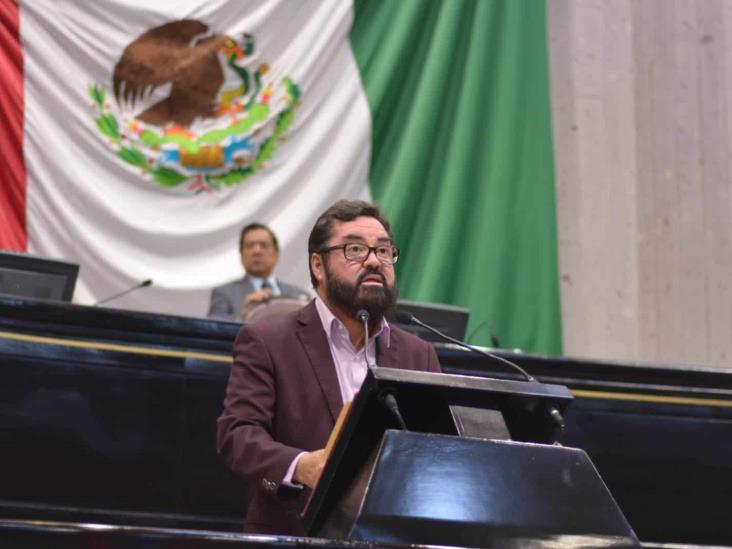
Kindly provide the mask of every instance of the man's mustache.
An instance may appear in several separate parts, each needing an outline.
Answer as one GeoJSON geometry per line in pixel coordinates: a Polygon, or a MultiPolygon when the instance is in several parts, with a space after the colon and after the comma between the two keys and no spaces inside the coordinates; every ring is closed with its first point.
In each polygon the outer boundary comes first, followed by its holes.
{"type": "Polygon", "coordinates": [[[366,277],[370,276],[374,276],[374,275],[379,277],[383,285],[385,286],[387,285],[385,277],[381,271],[377,269],[372,268],[364,271],[357,279],[357,286],[361,284],[366,277]]]}

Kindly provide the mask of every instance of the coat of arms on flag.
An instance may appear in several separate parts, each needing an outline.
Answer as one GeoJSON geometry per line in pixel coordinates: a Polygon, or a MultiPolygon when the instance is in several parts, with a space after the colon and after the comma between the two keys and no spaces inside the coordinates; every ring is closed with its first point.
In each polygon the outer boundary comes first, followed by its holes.
{"type": "Polygon", "coordinates": [[[126,46],[114,67],[111,92],[92,82],[88,89],[95,115],[96,126],[121,161],[134,167],[162,187],[177,187],[189,181],[188,189],[197,193],[238,184],[262,167],[274,155],[277,144],[292,123],[300,94],[298,85],[288,76],[278,82],[267,79],[269,68],[265,62],[252,67],[251,56],[255,49],[255,37],[247,32],[237,37],[217,33],[199,20],[185,19],[160,25],[143,33],[126,46]]]}

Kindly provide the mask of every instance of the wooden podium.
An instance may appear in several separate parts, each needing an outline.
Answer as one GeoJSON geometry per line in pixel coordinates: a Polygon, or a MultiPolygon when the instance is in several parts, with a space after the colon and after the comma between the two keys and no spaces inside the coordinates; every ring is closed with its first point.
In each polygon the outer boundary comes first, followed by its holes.
{"type": "Polygon", "coordinates": [[[473,547],[552,547],[559,545],[610,547],[640,547],[639,542],[585,452],[553,444],[558,426],[549,409],[564,410],[572,397],[566,387],[543,384],[379,368],[370,370],[342,425],[319,482],[303,515],[310,536],[342,540],[473,547]],[[396,414],[384,404],[388,394],[395,400],[408,431],[400,430],[396,414]],[[485,415],[486,436],[476,436],[475,419],[485,415]],[[472,417],[471,436],[464,436],[463,417],[472,417]],[[507,433],[511,440],[499,440],[499,433],[507,433]]]}

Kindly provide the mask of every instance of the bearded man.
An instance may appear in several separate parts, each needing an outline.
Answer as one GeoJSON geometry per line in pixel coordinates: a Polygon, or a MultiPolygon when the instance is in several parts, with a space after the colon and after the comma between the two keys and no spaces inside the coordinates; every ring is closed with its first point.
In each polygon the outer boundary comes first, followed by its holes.
{"type": "Polygon", "coordinates": [[[249,496],[244,528],[246,532],[291,535],[305,535],[300,513],[323,468],[325,457],[323,450],[343,404],[353,399],[367,373],[365,351],[371,362],[383,367],[440,372],[439,362],[432,345],[388,323],[384,314],[395,305],[397,292],[394,267],[400,252],[394,245],[389,224],[374,205],[361,201],[338,201],[319,216],[311,232],[308,245],[310,276],[317,295],[312,302],[299,311],[272,321],[241,327],[234,345],[234,360],[227,388],[223,412],[217,423],[217,447],[219,455],[230,469],[247,481],[249,496]],[[362,308],[369,312],[371,341],[365,346],[363,326],[356,315],[362,308]]]}

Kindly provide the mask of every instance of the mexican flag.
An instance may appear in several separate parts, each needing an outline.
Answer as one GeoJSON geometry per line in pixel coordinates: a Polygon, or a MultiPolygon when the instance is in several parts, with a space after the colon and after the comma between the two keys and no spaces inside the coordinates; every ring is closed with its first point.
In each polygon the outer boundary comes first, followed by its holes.
{"type": "Polygon", "coordinates": [[[470,342],[489,345],[492,331],[505,346],[546,353],[562,352],[544,2],[534,0],[275,0],[242,2],[237,0],[141,1],[22,0],[0,4],[0,157],[3,167],[0,194],[0,247],[81,264],[74,301],[88,305],[148,278],[153,284],[113,303],[116,307],[195,316],[205,314],[210,288],[241,276],[237,237],[242,226],[255,220],[270,225],[280,238],[279,278],[308,287],[306,239],[317,214],[340,197],[378,201],[390,218],[402,255],[397,269],[400,297],[469,307],[471,313],[470,342]]]}

